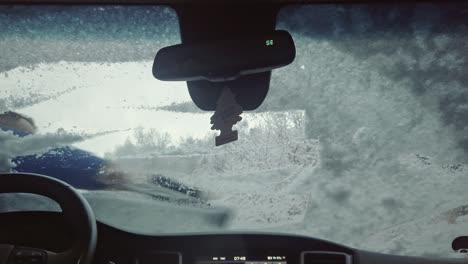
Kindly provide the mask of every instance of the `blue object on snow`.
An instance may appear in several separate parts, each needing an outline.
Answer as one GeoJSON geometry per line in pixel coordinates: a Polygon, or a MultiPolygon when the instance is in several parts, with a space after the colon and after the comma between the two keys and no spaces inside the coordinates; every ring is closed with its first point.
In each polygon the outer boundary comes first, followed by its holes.
{"type": "MultiPolygon", "coordinates": [[[[102,189],[107,186],[96,179],[105,165],[105,160],[96,156],[89,152],[68,146],[48,150],[45,153],[25,156],[19,156],[12,159],[12,162],[16,164],[12,171],[16,172],[35,173],[50,176],[66,182],[76,188],[92,190],[95,189],[102,189]]],[[[1,130],[10,131],[14,134],[20,137],[24,137],[30,135],[30,133],[25,132],[6,127],[0,127],[1,130]]]]}
{"type": "Polygon", "coordinates": [[[42,174],[56,178],[66,182],[76,188],[92,190],[105,188],[105,184],[97,181],[98,174],[105,164],[104,160],[88,152],[72,147],[68,146],[52,149],[42,154],[15,157],[12,161],[18,165],[12,170],[16,172],[25,172],[42,174]]]}

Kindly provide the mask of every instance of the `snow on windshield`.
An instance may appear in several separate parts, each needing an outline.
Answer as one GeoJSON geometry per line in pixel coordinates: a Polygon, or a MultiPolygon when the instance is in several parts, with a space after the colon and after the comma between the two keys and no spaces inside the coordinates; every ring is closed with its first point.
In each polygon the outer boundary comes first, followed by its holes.
{"type": "Polygon", "coordinates": [[[152,58],[160,47],[178,43],[177,20],[172,10],[160,7],[75,7],[66,11],[47,6],[40,15],[25,7],[0,8],[0,12],[9,12],[10,16],[0,17],[0,26],[6,26],[0,45],[7,55],[0,63],[0,112],[13,111],[33,119],[37,130],[34,135],[18,136],[16,131],[0,131],[0,170],[36,170],[47,173],[46,163],[58,155],[68,177],[56,176],[81,189],[95,210],[98,219],[122,228],[149,233],[191,232],[205,230],[250,230],[294,233],[319,237],[363,249],[406,255],[449,255],[451,240],[468,229],[466,133],[468,128],[466,66],[468,48],[466,38],[468,27],[464,21],[465,5],[457,7],[422,5],[401,7],[389,6],[293,6],[282,10],[278,18],[278,28],[290,31],[297,46],[297,58],[293,64],[273,72],[270,91],[263,105],[257,111],[242,114],[243,120],[236,125],[240,141],[214,148],[214,132],[210,130],[210,113],[198,111],[191,101],[185,83],[156,81],[151,74],[152,58]],[[171,222],[157,216],[158,211],[173,215],[171,222]]]}
{"type": "Polygon", "coordinates": [[[453,238],[462,235],[468,223],[466,207],[468,181],[466,177],[468,116],[467,99],[468,85],[466,77],[468,48],[466,40],[467,27],[465,18],[468,6],[420,5],[403,6],[381,5],[333,6],[329,5],[292,7],[284,10],[279,17],[278,28],[290,30],[297,45],[297,57],[293,65],[274,72],[271,91],[263,106],[264,110],[295,108],[306,109],[306,137],[320,140],[320,157],[318,167],[297,178],[300,182],[293,193],[310,193],[309,206],[302,225],[293,227],[336,241],[344,241],[357,247],[399,254],[417,254],[438,255],[447,253],[453,238]]]}

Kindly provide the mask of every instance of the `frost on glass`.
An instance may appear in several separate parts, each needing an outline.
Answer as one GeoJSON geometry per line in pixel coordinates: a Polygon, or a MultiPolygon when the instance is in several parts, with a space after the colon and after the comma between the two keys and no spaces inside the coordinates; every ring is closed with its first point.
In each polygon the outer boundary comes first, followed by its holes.
{"type": "MultiPolygon", "coordinates": [[[[90,74],[91,67],[88,63],[103,65],[121,62],[151,60],[157,50],[164,46],[178,42],[177,19],[174,11],[166,7],[78,6],[43,6],[39,7],[16,6],[0,6],[0,48],[2,52],[0,63],[0,112],[13,111],[22,113],[36,119],[43,115],[53,116],[54,112],[46,113],[35,113],[40,116],[34,116],[35,110],[33,106],[49,105],[75,93],[86,85],[84,81],[79,82],[79,78],[86,78],[88,83],[97,82],[105,78],[109,70],[101,72],[101,76],[90,74]]],[[[110,131],[100,131],[96,134],[92,131],[71,131],[77,126],[57,126],[53,129],[44,130],[44,128],[51,128],[52,122],[41,124],[39,119],[41,134],[22,138],[0,130],[0,171],[7,171],[15,166],[9,161],[13,157],[40,153],[48,149],[80,142],[110,131]]],[[[67,118],[62,116],[61,119],[72,119],[71,115],[67,118]]],[[[67,103],[60,106],[67,109],[67,103]]],[[[127,74],[123,70],[120,75],[127,74]]]]}
{"type": "Polygon", "coordinates": [[[468,222],[464,206],[468,203],[466,171],[468,160],[468,99],[468,51],[466,14],[468,6],[424,5],[393,6],[389,5],[367,6],[340,6],[324,5],[285,8],[280,14],[278,28],[289,30],[296,42],[297,56],[294,64],[274,72],[270,92],[263,106],[264,111],[291,109],[305,109],[307,138],[318,139],[320,148],[318,165],[308,172],[294,192],[309,194],[309,207],[301,227],[292,227],[291,231],[315,235],[361,248],[397,254],[424,255],[449,255],[452,238],[465,234],[468,222]]]}
{"type": "Polygon", "coordinates": [[[145,233],[163,233],[232,230],[279,231],[319,237],[359,248],[394,254],[450,256],[450,240],[468,231],[468,219],[466,212],[468,182],[466,178],[468,117],[467,96],[467,6],[421,5],[393,6],[314,5],[287,7],[278,16],[278,28],[290,31],[297,45],[297,57],[293,64],[273,72],[269,94],[259,110],[242,114],[243,120],[235,126],[239,133],[239,141],[214,148],[214,132],[210,130],[210,112],[199,111],[191,101],[184,83],[156,81],[151,74],[152,59],[159,48],[179,42],[176,16],[172,10],[162,7],[94,7],[78,6],[65,9],[44,6],[41,11],[27,7],[1,7],[0,111],[13,110],[34,118],[38,127],[37,135],[20,138],[7,131],[0,134],[0,164],[2,170],[15,168],[10,158],[17,155],[38,154],[53,147],[70,145],[90,152],[111,164],[116,176],[104,178],[112,188],[96,190],[81,190],[89,200],[99,219],[122,228],[145,233]],[[176,198],[186,201],[183,205],[152,199],[153,194],[170,192],[154,183],[162,177],[179,182],[199,192],[199,200],[187,202],[187,193],[176,192],[176,198]]]}
{"type": "Polygon", "coordinates": [[[19,66],[32,66],[38,63],[44,63],[64,61],[97,62],[115,62],[149,60],[154,57],[156,51],[161,47],[179,42],[177,17],[174,11],[168,7],[116,6],[46,6],[36,7],[14,6],[1,6],[0,11],[0,46],[2,50],[2,59],[0,63],[0,73],[19,66]]]}

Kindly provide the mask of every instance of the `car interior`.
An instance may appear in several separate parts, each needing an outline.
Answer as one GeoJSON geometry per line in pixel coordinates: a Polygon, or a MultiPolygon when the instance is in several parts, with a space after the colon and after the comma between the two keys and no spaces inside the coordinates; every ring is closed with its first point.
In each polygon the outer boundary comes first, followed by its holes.
{"type": "MultiPolygon", "coordinates": [[[[0,264],[56,264],[60,263],[101,264],[378,264],[467,263],[468,231],[460,228],[458,237],[453,237],[453,245],[441,243],[440,247],[457,252],[457,257],[411,256],[380,252],[373,252],[360,248],[358,242],[351,246],[310,236],[275,229],[252,231],[223,230],[179,232],[175,232],[147,233],[120,227],[98,219],[94,205],[81,190],[65,178],[48,175],[45,171],[28,171],[18,172],[8,171],[0,174],[0,194],[13,193],[25,193],[43,196],[52,200],[59,206],[59,210],[25,210],[0,212],[0,264]]],[[[272,1],[150,0],[1,0],[0,5],[6,8],[0,15],[7,15],[11,6],[33,7],[36,13],[46,6],[57,6],[65,9],[69,6],[119,6],[124,9],[136,6],[146,8],[157,6],[169,7],[175,12],[180,29],[180,43],[153,50],[152,65],[144,74],[164,82],[186,82],[190,97],[199,111],[223,112],[219,98],[225,95],[223,88],[227,87],[236,95],[235,102],[243,110],[230,115],[238,116],[242,111],[253,111],[267,102],[272,74],[280,68],[287,68],[302,55],[295,45],[295,37],[286,30],[278,29],[277,16],[282,8],[322,4],[351,6],[358,5],[379,9],[384,14],[386,1],[332,1],[296,0],[272,1]]],[[[232,126],[243,118],[229,119],[225,115],[216,120],[212,118],[212,129],[222,130],[216,145],[230,144],[234,141],[244,139],[242,134],[232,134],[232,126]]],[[[178,198],[181,203],[197,203],[202,195],[197,190],[183,187],[191,195],[178,198]]],[[[443,2],[406,1],[400,5],[418,5],[431,3],[449,6],[456,3],[443,2]]],[[[162,177],[152,178],[165,188],[171,188],[175,183],[162,177]]],[[[162,195],[157,197],[141,187],[133,186],[133,190],[146,193],[164,201],[172,199],[162,195]]],[[[173,216],[155,208],[152,213],[166,217],[166,221],[171,222],[173,216]]],[[[126,216],[138,219],[137,209],[129,210],[126,216]]],[[[344,219],[343,225],[329,227],[347,230],[344,219]]],[[[186,215],[182,221],[188,221],[197,216],[186,215]]],[[[468,23],[468,8],[466,8],[464,21],[468,23]]],[[[1,50],[0,59],[6,54],[9,50],[1,50]]],[[[79,58],[70,51],[71,60],[79,58]]],[[[309,27],[322,27],[317,22],[309,27]]],[[[222,216],[215,221],[223,222],[222,216]]],[[[68,172],[56,170],[58,174],[68,172]]],[[[154,226],[161,224],[155,220],[154,226]]],[[[60,60],[52,57],[51,61],[60,60]]]]}

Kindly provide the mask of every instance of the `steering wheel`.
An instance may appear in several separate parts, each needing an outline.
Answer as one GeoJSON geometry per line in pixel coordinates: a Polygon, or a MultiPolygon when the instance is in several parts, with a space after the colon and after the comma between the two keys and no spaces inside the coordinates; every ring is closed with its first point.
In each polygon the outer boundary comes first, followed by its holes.
{"type": "Polygon", "coordinates": [[[0,193],[28,193],[40,195],[48,197],[57,202],[62,209],[62,213],[69,224],[71,224],[77,239],[71,248],[64,252],[58,253],[51,252],[39,249],[23,248],[15,248],[15,245],[10,245],[0,244],[0,264],[21,263],[30,263],[51,264],[68,263],[91,264],[94,256],[97,240],[97,230],[95,217],[90,206],[83,196],[79,193],[70,185],[54,178],[42,175],[29,173],[0,173],[0,193]],[[30,259],[37,259],[32,261],[30,259]]]}

